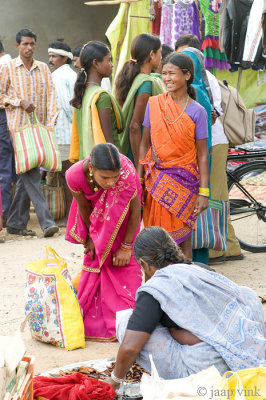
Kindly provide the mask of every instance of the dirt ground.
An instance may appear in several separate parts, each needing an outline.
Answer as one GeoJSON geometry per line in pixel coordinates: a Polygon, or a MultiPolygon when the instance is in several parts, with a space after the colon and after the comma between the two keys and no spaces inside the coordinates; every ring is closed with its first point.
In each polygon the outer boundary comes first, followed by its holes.
{"type": "MultiPolygon", "coordinates": [[[[83,247],[64,241],[64,234],[65,230],[61,228],[59,233],[52,238],[44,239],[35,215],[31,213],[31,220],[28,227],[37,231],[39,237],[25,238],[7,234],[5,228],[0,233],[0,239],[5,239],[5,243],[0,243],[0,271],[1,295],[0,318],[0,335],[12,335],[19,327],[24,318],[24,290],[26,277],[25,270],[27,263],[45,258],[45,246],[49,245],[67,261],[70,274],[73,276],[81,270],[83,247]]],[[[86,342],[86,348],[68,352],[32,339],[27,325],[22,335],[28,354],[35,356],[35,375],[70,363],[111,357],[115,357],[118,349],[118,343],[98,343],[86,342]]],[[[228,262],[214,266],[215,270],[241,285],[248,286],[256,291],[258,295],[266,297],[266,257],[265,253],[256,254],[244,252],[245,258],[241,261],[228,262]]],[[[263,307],[266,313],[266,306],[263,307]]]]}

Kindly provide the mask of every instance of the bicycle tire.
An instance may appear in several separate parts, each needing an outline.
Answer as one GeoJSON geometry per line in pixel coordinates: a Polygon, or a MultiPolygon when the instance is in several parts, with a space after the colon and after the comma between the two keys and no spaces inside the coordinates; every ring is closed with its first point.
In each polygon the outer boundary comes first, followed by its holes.
{"type": "Polygon", "coordinates": [[[261,252],[266,252],[266,161],[257,160],[249,162],[237,168],[233,171],[229,172],[244,188],[249,193],[247,194],[237,186],[235,181],[229,175],[228,184],[229,199],[230,209],[231,221],[241,248],[250,252],[258,253],[261,252]],[[250,233],[247,238],[246,229],[250,229],[250,233]],[[253,198],[248,198],[250,194],[253,198]]]}

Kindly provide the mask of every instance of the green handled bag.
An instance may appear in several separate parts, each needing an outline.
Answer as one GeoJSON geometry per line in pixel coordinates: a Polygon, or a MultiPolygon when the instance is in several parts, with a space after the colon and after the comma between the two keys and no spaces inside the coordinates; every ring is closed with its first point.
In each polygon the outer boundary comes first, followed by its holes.
{"type": "Polygon", "coordinates": [[[61,171],[62,168],[61,157],[57,144],[55,130],[54,128],[49,128],[40,123],[35,112],[34,113],[34,124],[31,123],[28,114],[27,117],[28,123],[23,127],[11,131],[13,142],[15,157],[16,172],[19,174],[24,173],[36,167],[42,167],[50,171],[61,171]]]}

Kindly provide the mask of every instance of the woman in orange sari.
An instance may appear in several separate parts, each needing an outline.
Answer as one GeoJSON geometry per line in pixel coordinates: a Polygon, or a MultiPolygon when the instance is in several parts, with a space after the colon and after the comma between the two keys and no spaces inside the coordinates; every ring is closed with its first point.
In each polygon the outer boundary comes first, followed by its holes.
{"type": "Polygon", "coordinates": [[[162,78],[167,88],[167,92],[149,99],[143,124],[144,128],[143,136],[140,147],[140,163],[138,167],[138,171],[143,188],[142,202],[144,206],[143,220],[145,227],[152,226],[160,226],[167,230],[174,240],[182,249],[186,257],[192,259],[191,235],[198,214],[208,207],[208,198],[209,194],[208,183],[208,163],[207,140],[208,136],[207,119],[207,114],[204,108],[196,102],[195,90],[191,85],[194,78],[194,64],[189,56],[177,52],[167,57],[163,64],[162,78]]]}

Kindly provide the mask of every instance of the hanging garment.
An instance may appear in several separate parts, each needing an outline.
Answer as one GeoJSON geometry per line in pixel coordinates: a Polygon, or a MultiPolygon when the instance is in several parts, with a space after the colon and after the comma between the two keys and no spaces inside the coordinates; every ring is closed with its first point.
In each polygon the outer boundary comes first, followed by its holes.
{"type": "Polygon", "coordinates": [[[202,48],[204,52],[205,62],[205,67],[209,69],[213,68],[226,69],[230,68],[226,60],[226,54],[221,52],[219,45],[219,12],[218,12],[222,2],[221,0],[215,0],[211,1],[207,0],[200,0],[200,5],[205,21],[205,36],[204,40],[202,44],[202,48]]]}
{"type": "Polygon", "coordinates": [[[186,34],[195,34],[200,40],[199,23],[197,9],[193,6],[193,1],[189,0],[185,1],[186,0],[177,0],[173,7],[172,35],[171,40],[171,47],[175,49],[175,44],[177,40],[181,35],[186,34]]]}
{"type": "MultiPolygon", "coordinates": [[[[263,10],[264,0],[254,0],[251,9],[249,17],[243,54],[243,61],[250,63],[254,61],[261,41],[262,35],[262,16],[263,10]]],[[[247,67],[251,65],[248,63],[247,67]]]]}
{"type": "Polygon", "coordinates": [[[224,30],[223,42],[228,61],[230,63],[241,63],[243,57],[244,45],[246,34],[249,16],[253,0],[230,0],[227,6],[223,24],[224,30]]]}
{"type": "Polygon", "coordinates": [[[262,43],[263,47],[264,57],[266,57],[266,0],[264,0],[263,10],[262,19],[262,43]]]}
{"type": "Polygon", "coordinates": [[[229,2],[229,0],[223,0],[220,8],[219,9],[219,45],[221,52],[225,52],[224,44],[223,40],[224,32],[224,19],[226,11],[226,8],[229,2]]]}
{"type": "Polygon", "coordinates": [[[160,0],[151,0],[152,16],[153,16],[152,23],[152,33],[156,35],[160,36],[160,32],[161,16],[162,5],[160,0]]]}
{"type": "Polygon", "coordinates": [[[118,13],[108,28],[105,34],[111,45],[112,58],[114,63],[113,78],[113,82],[115,82],[115,77],[124,64],[127,59],[130,59],[130,47],[133,39],[139,34],[144,32],[151,33],[151,22],[149,19],[149,1],[138,1],[140,2],[126,3],[121,3],[118,13]]]}
{"type": "Polygon", "coordinates": [[[170,46],[171,46],[172,31],[173,15],[173,4],[163,4],[162,9],[161,21],[160,30],[160,39],[162,44],[166,44],[170,46]]]}

